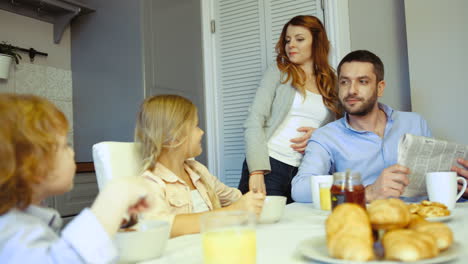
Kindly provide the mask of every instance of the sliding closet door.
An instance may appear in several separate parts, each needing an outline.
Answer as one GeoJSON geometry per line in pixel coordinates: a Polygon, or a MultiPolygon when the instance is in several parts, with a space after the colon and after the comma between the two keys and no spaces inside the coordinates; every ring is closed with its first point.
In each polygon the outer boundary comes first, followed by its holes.
{"type": "Polygon", "coordinates": [[[237,187],[240,178],[242,163],[245,158],[243,124],[247,116],[248,108],[252,102],[259,82],[267,65],[274,61],[274,49],[282,27],[289,19],[296,15],[307,14],[323,17],[320,1],[310,0],[240,0],[236,1],[228,0],[214,0],[214,7],[215,19],[211,25],[215,35],[215,47],[216,89],[217,129],[218,133],[217,140],[218,170],[218,175],[224,183],[230,186],[237,187]]]}

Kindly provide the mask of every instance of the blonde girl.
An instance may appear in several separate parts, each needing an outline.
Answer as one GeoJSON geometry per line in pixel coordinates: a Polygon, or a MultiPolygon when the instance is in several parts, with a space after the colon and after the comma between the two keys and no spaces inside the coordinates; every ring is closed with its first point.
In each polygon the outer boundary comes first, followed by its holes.
{"type": "Polygon", "coordinates": [[[143,162],[143,177],[148,180],[149,186],[152,190],[153,198],[157,206],[143,215],[144,218],[154,218],[166,220],[172,224],[171,236],[175,236],[199,232],[199,219],[201,214],[214,210],[247,210],[259,214],[263,205],[264,195],[250,192],[243,196],[238,189],[229,187],[220,182],[216,177],[212,175],[204,165],[192,159],[202,153],[201,140],[204,133],[198,126],[198,118],[196,106],[186,98],[175,95],[160,95],[148,98],[142,103],[135,130],[135,141],[141,143],[141,147],[143,162]]]}
{"type": "Polygon", "coordinates": [[[138,198],[149,193],[142,179],[133,178],[109,183],[99,195],[90,209],[85,209],[59,233],[62,221],[57,211],[39,206],[46,198],[65,193],[72,189],[75,170],[74,152],[67,143],[66,137],[69,125],[63,113],[47,100],[33,95],[0,94],[0,231],[0,263],[108,263],[115,262],[119,256],[111,238],[117,231],[125,213],[138,213],[149,206],[147,199],[141,202],[138,198]]]}

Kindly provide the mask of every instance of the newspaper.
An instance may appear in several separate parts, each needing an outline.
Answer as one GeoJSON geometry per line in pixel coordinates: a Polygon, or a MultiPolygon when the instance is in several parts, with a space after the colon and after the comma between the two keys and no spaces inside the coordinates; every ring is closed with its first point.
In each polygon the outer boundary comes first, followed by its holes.
{"type": "Polygon", "coordinates": [[[460,166],[455,159],[460,158],[468,159],[468,145],[457,144],[452,142],[445,141],[421,136],[417,136],[409,134],[405,134],[399,141],[398,150],[398,164],[408,167],[411,173],[408,177],[410,183],[406,188],[402,196],[409,197],[427,195],[425,177],[426,172],[449,171],[453,165],[460,166]]]}

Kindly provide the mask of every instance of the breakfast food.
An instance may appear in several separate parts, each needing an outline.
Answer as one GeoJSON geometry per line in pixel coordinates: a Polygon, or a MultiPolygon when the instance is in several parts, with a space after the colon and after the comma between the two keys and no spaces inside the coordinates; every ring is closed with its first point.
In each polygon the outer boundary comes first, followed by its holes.
{"type": "Polygon", "coordinates": [[[345,203],[336,207],[328,218],[326,222],[327,245],[329,253],[333,257],[347,260],[360,261],[365,261],[374,259],[372,229],[366,211],[357,204],[345,203]]]}
{"type": "Polygon", "coordinates": [[[439,217],[446,216],[450,215],[450,212],[445,205],[441,203],[428,201],[424,200],[420,204],[416,203],[408,205],[409,211],[414,214],[417,214],[425,218],[432,217],[439,217]]]}
{"type": "Polygon", "coordinates": [[[442,251],[450,247],[453,242],[453,233],[449,227],[445,223],[435,222],[421,221],[411,226],[411,229],[417,231],[431,235],[435,238],[436,244],[439,250],[442,251]]]}
{"type": "Polygon", "coordinates": [[[423,208],[438,208],[449,211],[443,204],[425,201],[419,204],[412,204],[408,205],[398,199],[374,200],[367,208],[367,212],[356,204],[344,203],[335,208],[326,221],[327,248],[330,255],[336,258],[353,261],[366,261],[375,259],[373,248],[374,239],[372,235],[373,230],[380,235],[384,252],[382,257],[388,260],[407,261],[415,261],[435,257],[441,252],[449,248],[453,243],[453,232],[446,224],[438,222],[429,222],[424,214],[429,211],[440,210],[423,208]]]}
{"type": "Polygon", "coordinates": [[[387,232],[382,239],[385,255],[385,259],[403,261],[414,261],[422,259],[435,257],[439,254],[439,250],[436,244],[435,238],[431,235],[426,233],[408,229],[399,229],[387,232]]]}
{"type": "Polygon", "coordinates": [[[376,200],[370,203],[369,207],[367,209],[369,217],[371,223],[373,228],[377,230],[389,230],[403,228],[409,224],[410,220],[410,213],[406,204],[402,201],[398,199],[392,198],[391,199],[381,200],[376,200]]]}

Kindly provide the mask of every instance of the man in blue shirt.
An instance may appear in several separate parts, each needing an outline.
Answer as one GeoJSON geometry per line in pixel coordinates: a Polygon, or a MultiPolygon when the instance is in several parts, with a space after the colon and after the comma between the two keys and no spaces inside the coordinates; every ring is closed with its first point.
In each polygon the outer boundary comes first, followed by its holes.
{"type": "Polygon", "coordinates": [[[316,130],[310,139],[297,174],[292,180],[292,198],[298,202],[311,202],[312,198],[310,183],[310,176],[327,175],[348,169],[361,173],[363,183],[366,188],[366,201],[391,197],[400,197],[409,182],[407,175],[410,173],[408,168],[397,164],[397,149],[400,138],[406,133],[422,136],[431,137],[431,132],[425,120],[419,115],[415,113],[397,111],[384,104],[378,103],[378,98],[382,96],[386,85],[384,78],[384,66],[379,57],[369,51],[359,50],[350,53],[343,58],[338,67],[339,99],[345,111],[345,117],[316,130]]]}

